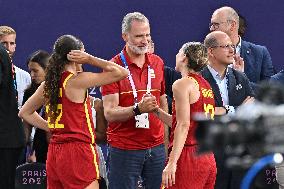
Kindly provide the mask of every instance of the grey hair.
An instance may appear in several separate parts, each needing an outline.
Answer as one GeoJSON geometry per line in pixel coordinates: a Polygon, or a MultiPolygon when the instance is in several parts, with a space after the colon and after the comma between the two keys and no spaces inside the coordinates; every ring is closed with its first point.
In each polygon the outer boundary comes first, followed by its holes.
{"type": "Polygon", "coordinates": [[[226,16],[226,19],[229,21],[234,21],[236,22],[238,27],[239,27],[239,16],[237,12],[232,7],[224,6],[226,7],[222,7],[216,10],[215,12],[224,11],[226,16]]]}
{"type": "Polygon", "coordinates": [[[122,21],[122,33],[125,33],[129,31],[131,27],[131,22],[134,20],[142,22],[146,22],[149,23],[149,21],[146,16],[139,12],[132,12],[134,13],[129,13],[126,15],[124,17],[122,21]]]}

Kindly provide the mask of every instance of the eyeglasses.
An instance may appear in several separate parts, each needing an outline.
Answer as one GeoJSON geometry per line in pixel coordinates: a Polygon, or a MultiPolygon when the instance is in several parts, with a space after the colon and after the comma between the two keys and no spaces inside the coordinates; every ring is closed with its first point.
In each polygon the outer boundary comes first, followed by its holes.
{"type": "Polygon", "coordinates": [[[216,22],[209,23],[209,29],[211,29],[212,25],[215,30],[219,28],[221,24],[226,23],[228,23],[229,20],[225,21],[227,22],[218,22],[220,23],[216,22]]]}
{"type": "Polygon", "coordinates": [[[214,46],[210,48],[218,48],[218,47],[222,48],[226,50],[230,50],[232,48],[235,52],[236,46],[235,45],[229,44],[228,45],[224,45],[214,46]]]}

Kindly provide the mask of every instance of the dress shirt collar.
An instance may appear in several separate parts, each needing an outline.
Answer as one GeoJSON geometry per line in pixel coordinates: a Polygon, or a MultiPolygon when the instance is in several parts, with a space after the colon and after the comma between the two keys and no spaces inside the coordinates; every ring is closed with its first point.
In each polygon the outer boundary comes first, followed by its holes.
{"type": "Polygon", "coordinates": [[[209,65],[207,66],[214,79],[217,81],[218,80],[222,80],[225,79],[227,77],[228,73],[228,68],[226,68],[226,73],[224,78],[222,79],[221,78],[221,77],[217,71],[209,65]]]}
{"type": "Polygon", "coordinates": [[[236,54],[240,54],[241,48],[241,42],[242,40],[240,36],[239,37],[239,41],[237,45],[236,46],[236,54]]]}

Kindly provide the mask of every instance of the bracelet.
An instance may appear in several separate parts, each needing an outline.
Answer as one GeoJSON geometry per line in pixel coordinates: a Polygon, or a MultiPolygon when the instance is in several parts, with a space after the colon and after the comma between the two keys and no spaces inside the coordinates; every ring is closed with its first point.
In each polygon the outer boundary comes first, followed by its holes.
{"type": "Polygon", "coordinates": [[[140,109],[139,111],[138,103],[136,103],[133,108],[134,115],[136,116],[141,114],[140,109]]]}

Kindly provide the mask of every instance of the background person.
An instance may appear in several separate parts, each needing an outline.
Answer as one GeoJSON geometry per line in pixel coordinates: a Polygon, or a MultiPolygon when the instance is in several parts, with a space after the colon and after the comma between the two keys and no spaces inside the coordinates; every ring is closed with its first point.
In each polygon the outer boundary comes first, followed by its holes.
{"type": "Polygon", "coordinates": [[[13,57],[15,53],[16,49],[16,31],[12,28],[8,26],[0,26],[0,41],[4,47],[8,50],[9,54],[10,57],[13,63],[13,67],[15,71],[15,78],[16,78],[15,82],[18,94],[17,96],[18,100],[18,108],[20,109],[22,106],[24,92],[27,87],[31,84],[31,78],[28,72],[16,66],[13,61],[13,57]]]}
{"type": "Polygon", "coordinates": [[[14,86],[15,76],[14,69],[12,69],[12,64],[9,55],[4,46],[0,43],[0,155],[0,184],[1,188],[14,189],[15,187],[15,174],[17,162],[20,154],[24,146],[25,140],[23,127],[21,119],[18,116],[18,112],[17,93],[15,85],[14,86]]]}
{"type": "MultiPolygon", "coordinates": [[[[32,96],[40,85],[45,79],[46,73],[45,75],[46,68],[49,60],[50,54],[45,51],[41,50],[39,50],[34,52],[28,57],[27,64],[32,80],[32,81],[31,85],[25,90],[23,98],[23,104],[32,96]]],[[[35,130],[34,136],[31,136],[33,126],[24,121],[24,127],[26,135],[26,139],[28,143],[31,143],[31,147],[27,146],[28,150],[28,153],[32,155],[27,158],[31,158],[27,161],[34,161],[45,164],[46,162],[48,146],[48,138],[50,137],[49,133],[41,129],[37,128],[35,130]]],[[[45,110],[44,105],[37,110],[37,111],[45,120],[45,110]]]]}
{"type": "Polygon", "coordinates": [[[245,41],[240,37],[238,33],[239,25],[239,17],[237,13],[233,8],[229,7],[222,7],[214,11],[211,18],[210,29],[212,31],[221,31],[226,33],[230,37],[232,44],[236,46],[236,53],[234,57],[235,59],[235,63],[233,67],[244,62],[244,70],[237,70],[244,72],[248,78],[251,83],[252,87],[255,87],[255,84],[263,80],[267,80],[274,74],[274,70],[269,52],[265,46],[257,45],[250,42],[245,41]]]}
{"type": "MultiPolygon", "coordinates": [[[[210,83],[212,90],[214,94],[215,102],[215,115],[223,115],[228,114],[233,115],[238,107],[243,104],[250,103],[254,101],[254,94],[251,87],[248,79],[244,73],[236,70],[228,66],[234,61],[235,47],[230,38],[226,33],[219,31],[215,31],[208,34],[205,39],[204,43],[207,49],[208,59],[208,64],[201,72],[202,76],[210,83]]],[[[215,188],[218,189],[240,188],[240,184],[242,177],[244,174],[243,172],[233,171],[226,167],[226,155],[225,150],[222,149],[214,151],[214,153],[217,165],[217,177],[216,181],[215,188]]]]}

